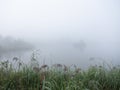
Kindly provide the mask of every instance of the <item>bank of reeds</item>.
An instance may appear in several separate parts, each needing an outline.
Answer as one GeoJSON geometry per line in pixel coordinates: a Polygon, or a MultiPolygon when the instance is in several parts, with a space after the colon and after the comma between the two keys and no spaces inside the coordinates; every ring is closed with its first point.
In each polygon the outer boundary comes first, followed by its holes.
{"type": "Polygon", "coordinates": [[[11,63],[8,61],[1,61],[0,64],[0,90],[120,90],[120,66],[112,67],[112,66],[108,68],[109,67],[103,66],[92,66],[90,67],[86,70],[81,70],[81,69],[74,66],[74,69],[70,67],[64,66],[66,65],[56,64],[50,67],[47,65],[41,65],[43,66],[36,65],[36,61],[37,62],[33,57],[31,61],[32,64],[28,65],[25,64],[21,62],[18,58],[14,58],[12,61],[16,63],[11,63]]]}

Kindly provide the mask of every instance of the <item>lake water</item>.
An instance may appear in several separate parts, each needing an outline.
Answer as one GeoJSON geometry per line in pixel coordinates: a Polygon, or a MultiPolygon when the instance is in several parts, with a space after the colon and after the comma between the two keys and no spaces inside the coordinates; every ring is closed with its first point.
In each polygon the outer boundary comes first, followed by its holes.
{"type": "Polygon", "coordinates": [[[78,66],[83,68],[87,68],[89,65],[100,64],[106,63],[111,65],[111,64],[115,65],[120,64],[119,58],[120,60],[119,52],[120,54],[119,44],[114,43],[110,44],[111,43],[106,43],[90,42],[84,42],[86,43],[79,41],[81,42],[75,43],[77,42],[44,42],[36,43],[35,49],[31,51],[22,53],[24,52],[9,53],[2,56],[3,59],[4,57],[4,60],[9,59],[13,60],[11,59],[15,56],[16,56],[20,58],[26,63],[28,63],[29,62],[33,52],[34,54],[35,52],[35,56],[38,61],[39,61],[40,65],[42,64],[46,64],[51,65],[58,63],[60,64],[64,64],[69,66],[74,64],[78,66]]]}

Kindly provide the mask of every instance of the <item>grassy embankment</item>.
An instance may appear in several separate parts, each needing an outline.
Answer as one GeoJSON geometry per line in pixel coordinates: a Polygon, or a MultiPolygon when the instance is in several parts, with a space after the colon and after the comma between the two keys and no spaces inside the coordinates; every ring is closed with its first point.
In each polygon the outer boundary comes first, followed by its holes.
{"type": "Polygon", "coordinates": [[[68,67],[64,65],[58,64],[51,66],[53,67],[49,67],[46,65],[44,65],[40,67],[37,64],[37,62],[35,58],[33,57],[31,60],[31,64],[29,65],[27,65],[21,62],[18,58],[14,58],[12,63],[8,61],[1,61],[0,64],[0,90],[120,90],[120,66],[106,68],[106,66],[92,66],[87,69],[89,70],[82,70],[74,66],[74,69],[71,69],[71,67],[68,67]]]}

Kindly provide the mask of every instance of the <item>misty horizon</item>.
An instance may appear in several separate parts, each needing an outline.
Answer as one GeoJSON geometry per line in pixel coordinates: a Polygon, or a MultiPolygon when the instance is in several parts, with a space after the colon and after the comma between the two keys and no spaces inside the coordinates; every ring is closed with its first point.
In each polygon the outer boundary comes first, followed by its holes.
{"type": "MultiPolygon", "coordinates": [[[[119,62],[120,57],[119,53],[120,53],[120,17],[120,1],[118,0],[89,0],[58,0],[60,1],[50,0],[43,1],[35,0],[15,0],[17,1],[11,0],[3,0],[5,1],[0,1],[0,56],[6,56],[11,54],[9,53],[14,53],[11,55],[20,56],[29,57],[30,54],[26,55],[26,53],[31,53],[37,50],[39,50],[40,56],[38,56],[38,60],[43,63],[43,60],[46,64],[49,63],[57,63],[72,64],[76,64],[79,66],[86,66],[93,63],[102,62],[107,61],[105,62],[116,64],[120,64],[120,60],[119,62]]],[[[28,59],[24,59],[24,61],[27,60],[28,59]]]]}

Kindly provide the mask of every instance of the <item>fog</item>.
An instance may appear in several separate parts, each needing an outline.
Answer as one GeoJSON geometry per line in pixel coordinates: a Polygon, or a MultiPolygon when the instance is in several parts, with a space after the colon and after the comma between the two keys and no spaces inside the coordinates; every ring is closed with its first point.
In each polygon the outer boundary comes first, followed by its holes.
{"type": "Polygon", "coordinates": [[[7,57],[11,58],[9,57],[12,56],[13,57],[17,55],[18,56],[23,55],[23,53],[30,51],[34,49],[34,46],[33,45],[29,43],[19,39],[15,39],[9,36],[10,37],[4,37],[0,36],[0,55],[1,57],[0,58],[7,57]]]}
{"type": "MultiPolygon", "coordinates": [[[[67,64],[68,65],[75,64],[82,67],[85,67],[89,65],[95,63],[93,64],[104,62],[115,64],[120,64],[120,60],[119,62],[120,57],[119,52],[120,54],[120,39],[119,41],[120,35],[119,37],[120,29],[120,1],[118,0],[1,0],[0,3],[0,34],[4,38],[0,38],[0,50],[0,54],[8,55],[7,53],[16,51],[21,52],[25,52],[29,50],[33,51],[37,51],[39,53],[38,58],[41,64],[42,63],[50,64],[57,63],[67,64]],[[8,36],[14,39],[7,39],[5,38],[8,37],[8,36]],[[15,41],[17,40],[16,39],[22,39],[20,40],[15,41]],[[32,46],[34,46],[34,50],[33,48],[32,46]]],[[[23,56],[28,56],[24,54],[23,56]]],[[[26,60],[28,59],[23,59],[26,60]]]]}

